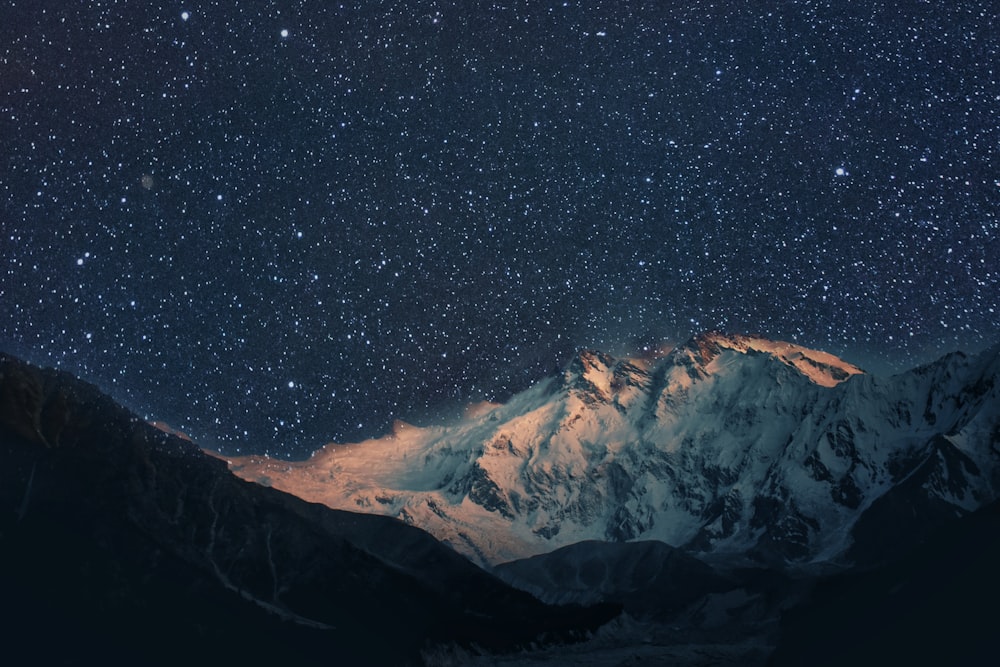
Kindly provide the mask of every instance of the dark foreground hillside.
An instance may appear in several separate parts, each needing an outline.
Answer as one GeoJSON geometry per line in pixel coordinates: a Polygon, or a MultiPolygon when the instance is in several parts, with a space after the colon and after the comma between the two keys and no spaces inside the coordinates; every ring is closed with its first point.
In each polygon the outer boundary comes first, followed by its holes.
{"type": "Polygon", "coordinates": [[[461,558],[421,531],[391,519],[333,511],[238,479],[229,473],[224,462],[208,456],[191,443],[151,427],[84,382],[63,373],[38,369],[0,354],[0,597],[6,614],[0,632],[6,653],[26,655],[38,664],[171,664],[223,660],[227,664],[420,664],[421,652],[438,643],[474,645],[497,651],[510,650],[543,636],[551,640],[574,639],[614,616],[614,607],[549,607],[509,587],[461,558]]]}
{"type": "Polygon", "coordinates": [[[771,660],[772,667],[812,665],[817,667],[907,665],[993,665],[1000,659],[1000,637],[996,626],[1000,611],[1000,503],[995,502],[934,532],[926,541],[896,561],[865,572],[836,575],[818,585],[808,601],[785,614],[780,642],[771,660]]]}

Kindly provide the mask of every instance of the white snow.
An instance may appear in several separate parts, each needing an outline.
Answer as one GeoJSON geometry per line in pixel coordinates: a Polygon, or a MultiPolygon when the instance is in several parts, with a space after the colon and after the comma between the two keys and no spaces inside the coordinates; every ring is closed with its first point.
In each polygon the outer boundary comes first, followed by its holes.
{"type": "MultiPolygon", "coordinates": [[[[885,379],[864,375],[860,369],[831,355],[790,344],[751,337],[708,334],[653,360],[620,359],[584,352],[562,377],[546,380],[502,404],[476,405],[454,424],[423,428],[400,422],[383,438],[354,444],[326,446],[306,461],[292,463],[260,457],[237,458],[230,463],[236,474],[336,508],[385,514],[416,524],[486,566],[532,555],[588,539],[655,539],[678,546],[698,539],[699,548],[718,553],[743,553],[776,526],[755,522],[756,505],[769,502],[794,517],[807,517],[803,548],[807,558],[832,557],[848,546],[849,528],[863,510],[893,484],[890,462],[938,434],[951,433],[951,442],[975,461],[988,481],[993,466],[988,437],[1000,420],[1000,381],[977,402],[953,398],[979,374],[1000,375],[1000,363],[984,368],[959,355],[936,366],[885,379]]],[[[987,499],[989,485],[975,488],[976,498],[987,499]]],[[[965,507],[974,495],[955,499],[965,507]]]]}

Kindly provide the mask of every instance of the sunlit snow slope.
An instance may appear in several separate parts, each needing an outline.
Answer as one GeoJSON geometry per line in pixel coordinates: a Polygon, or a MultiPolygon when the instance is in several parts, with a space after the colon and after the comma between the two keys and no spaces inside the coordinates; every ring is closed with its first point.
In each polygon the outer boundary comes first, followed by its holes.
{"type": "Polygon", "coordinates": [[[395,516],[422,527],[480,563],[493,564],[545,552],[587,539],[618,541],[652,538],[699,552],[746,554],[762,560],[805,561],[838,557],[851,543],[851,528],[872,502],[920,470],[919,491],[964,513],[993,498],[1000,426],[997,349],[971,358],[960,353],[892,378],[876,378],[831,355],[782,342],[714,333],[700,336],[654,360],[619,359],[597,352],[582,352],[561,376],[542,382],[501,405],[479,405],[457,423],[423,429],[398,422],[392,433],[375,441],[322,447],[308,461],[291,463],[262,457],[231,458],[231,469],[241,476],[332,507],[395,516]]]}

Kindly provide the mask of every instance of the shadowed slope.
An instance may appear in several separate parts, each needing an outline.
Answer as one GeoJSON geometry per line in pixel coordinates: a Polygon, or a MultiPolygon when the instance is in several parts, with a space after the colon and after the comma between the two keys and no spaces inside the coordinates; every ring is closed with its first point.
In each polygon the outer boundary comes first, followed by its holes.
{"type": "Polygon", "coordinates": [[[472,643],[497,650],[511,649],[545,631],[566,637],[605,621],[614,610],[551,609],[478,569],[419,530],[388,518],[337,512],[235,478],[222,462],[203,453],[194,444],[155,429],[114,403],[95,388],[64,373],[37,369],[5,355],[0,358],[0,508],[0,586],[14,619],[2,627],[8,647],[20,647],[44,662],[176,663],[187,659],[315,664],[417,664],[421,650],[436,642],[472,643]]]}

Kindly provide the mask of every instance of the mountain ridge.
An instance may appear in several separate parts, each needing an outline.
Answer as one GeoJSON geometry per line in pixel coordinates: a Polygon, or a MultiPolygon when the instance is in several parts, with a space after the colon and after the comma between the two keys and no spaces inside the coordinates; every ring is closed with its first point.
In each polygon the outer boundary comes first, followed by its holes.
{"type": "MultiPolygon", "coordinates": [[[[997,456],[993,449],[998,417],[998,347],[973,356],[959,353],[885,379],[827,353],[757,337],[709,332],[652,359],[617,358],[595,350],[582,350],[559,376],[547,378],[501,405],[484,408],[464,419],[440,426],[398,426],[389,436],[349,445],[327,445],[302,462],[278,462],[262,457],[229,458],[235,473],[332,506],[387,514],[421,526],[477,562],[488,565],[534,555],[588,539],[619,541],[653,538],[703,555],[748,554],[756,561],[805,562],[849,557],[855,524],[868,507],[926,460],[931,447],[945,443],[973,463],[959,468],[961,495],[942,487],[924,491],[963,512],[996,497],[997,456]]],[[[940,477],[948,473],[948,461],[930,461],[940,477]]]]}

